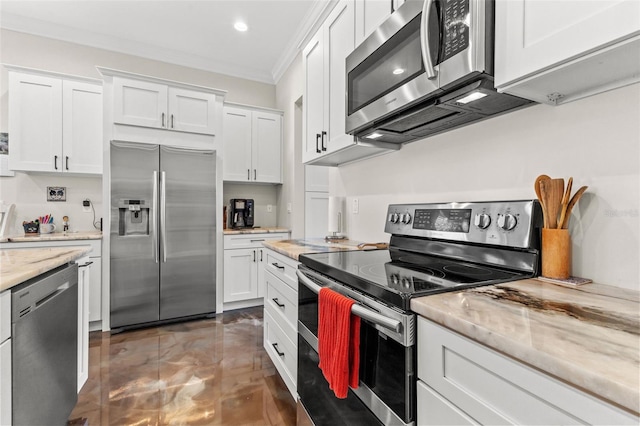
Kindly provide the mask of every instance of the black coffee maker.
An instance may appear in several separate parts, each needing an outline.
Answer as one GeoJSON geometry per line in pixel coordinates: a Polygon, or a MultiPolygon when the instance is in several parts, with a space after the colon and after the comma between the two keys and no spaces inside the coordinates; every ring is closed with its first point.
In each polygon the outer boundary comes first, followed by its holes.
{"type": "Polygon", "coordinates": [[[242,228],[250,228],[254,226],[254,199],[230,199],[230,227],[235,229],[242,228]]]}

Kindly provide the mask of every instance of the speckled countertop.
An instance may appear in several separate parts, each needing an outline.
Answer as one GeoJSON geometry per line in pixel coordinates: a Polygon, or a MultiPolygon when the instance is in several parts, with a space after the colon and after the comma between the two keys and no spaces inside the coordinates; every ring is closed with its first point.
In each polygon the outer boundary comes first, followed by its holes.
{"type": "Polygon", "coordinates": [[[588,284],[574,288],[563,287],[533,279],[428,296],[412,300],[411,308],[420,315],[571,384],[629,409],[636,413],[640,412],[640,292],[598,284],[588,284]]]}
{"type": "Polygon", "coordinates": [[[336,242],[328,242],[321,238],[315,239],[297,239],[291,240],[269,241],[262,242],[264,246],[288,257],[297,260],[300,254],[309,253],[317,253],[337,251],[358,250],[358,246],[362,242],[350,240],[343,240],[336,242]]]}
{"type": "Polygon", "coordinates": [[[224,235],[250,234],[265,233],[289,233],[290,231],[289,229],[277,227],[259,227],[257,228],[231,229],[226,229],[223,231],[224,235]]]}
{"type": "Polygon", "coordinates": [[[38,248],[0,249],[0,292],[9,289],[23,282],[64,264],[77,259],[90,252],[92,247],[86,246],[72,246],[70,247],[38,248]]]}
{"type": "Polygon", "coordinates": [[[11,236],[0,242],[31,242],[54,241],[64,241],[85,240],[102,239],[102,231],[85,231],[83,232],[70,232],[66,233],[62,232],[58,232],[47,234],[38,234],[31,236],[32,235],[11,236]]]}

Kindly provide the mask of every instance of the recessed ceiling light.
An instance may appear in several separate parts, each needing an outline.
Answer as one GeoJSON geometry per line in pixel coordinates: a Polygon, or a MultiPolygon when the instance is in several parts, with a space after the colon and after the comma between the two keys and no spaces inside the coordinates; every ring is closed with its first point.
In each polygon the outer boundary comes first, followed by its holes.
{"type": "Polygon", "coordinates": [[[401,74],[405,72],[405,69],[401,68],[397,68],[393,70],[393,74],[396,75],[397,75],[401,74]]]}
{"type": "Polygon", "coordinates": [[[234,27],[237,31],[244,32],[248,30],[248,26],[243,22],[239,22],[241,21],[234,23],[234,27]]]}

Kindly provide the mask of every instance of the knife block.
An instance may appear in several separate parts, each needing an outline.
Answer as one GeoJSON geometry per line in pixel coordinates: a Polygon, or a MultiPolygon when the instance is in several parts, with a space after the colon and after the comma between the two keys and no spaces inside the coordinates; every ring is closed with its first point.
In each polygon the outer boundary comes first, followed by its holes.
{"type": "Polygon", "coordinates": [[[568,229],[558,229],[542,228],[542,276],[557,279],[565,279],[569,278],[571,269],[571,238],[568,229]]]}

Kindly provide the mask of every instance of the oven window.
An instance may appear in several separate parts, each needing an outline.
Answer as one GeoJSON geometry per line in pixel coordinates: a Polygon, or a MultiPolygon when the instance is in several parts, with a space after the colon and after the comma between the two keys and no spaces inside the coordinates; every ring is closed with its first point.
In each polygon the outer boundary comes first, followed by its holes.
{"type": "Polygon", "coordinates": [[[420,36],[420,30],[421,14],[420,14],[399,31],[372,54],[348,74],[348,111],[349,115],[378,99],[424,72],[424,66],[422,62],[420,36]]]}

